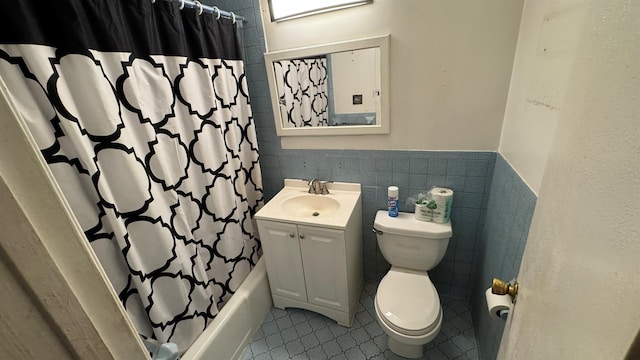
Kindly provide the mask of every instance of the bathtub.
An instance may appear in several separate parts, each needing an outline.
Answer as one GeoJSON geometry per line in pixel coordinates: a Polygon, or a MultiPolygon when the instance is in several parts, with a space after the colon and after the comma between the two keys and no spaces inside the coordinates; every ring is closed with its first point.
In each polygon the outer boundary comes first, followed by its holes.
{"type": "Polygon", "coordinates": [[[241,358],[244,348],[252,339],[272,305],[272,300],[263,257],[258,262],[236,292],[218,314],[214,320],[196,340],[180,359],[185,360],[229,360],[241,358]]]}

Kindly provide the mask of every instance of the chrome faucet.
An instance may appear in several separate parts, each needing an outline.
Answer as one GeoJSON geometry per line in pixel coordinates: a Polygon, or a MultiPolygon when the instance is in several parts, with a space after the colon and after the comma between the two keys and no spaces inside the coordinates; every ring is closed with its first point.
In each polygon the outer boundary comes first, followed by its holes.
{"type": "Polygon", "coordinates": [[[309,188],[308,193],[313,194],[321,194],[321,185],[319,180],[317,179],[313,179],[308,182],[309,188]]]}
{"type": "Polygon", "coordinates": [[[329,191],[327,187],[327,183],[330,183],[330,181],[321,181],[317,179],[313,179],[308,182],[309,188],[308,193],[312,194],[316,194],[325,195],[329,194],[329,191]]]}

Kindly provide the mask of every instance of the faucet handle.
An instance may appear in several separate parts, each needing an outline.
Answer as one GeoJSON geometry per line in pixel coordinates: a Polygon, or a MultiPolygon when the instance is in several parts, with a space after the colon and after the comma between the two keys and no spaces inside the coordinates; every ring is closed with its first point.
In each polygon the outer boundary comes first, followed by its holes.
{"type": "Polygon", "coordinates": [[[319,194],[321,185],[320,184],[319,180],[314,178],[315,179],[310,180],[308,183],[309,186],[308,193],[313,194],[319,194]]]}
{"type": "Polygon", "coordinates": [[[333,183],[333,181],[320,181],[320,191],[322,195],[326,195],[329,194],[329,189],[328,191],[327,184],[329,183],[333,183]]]}

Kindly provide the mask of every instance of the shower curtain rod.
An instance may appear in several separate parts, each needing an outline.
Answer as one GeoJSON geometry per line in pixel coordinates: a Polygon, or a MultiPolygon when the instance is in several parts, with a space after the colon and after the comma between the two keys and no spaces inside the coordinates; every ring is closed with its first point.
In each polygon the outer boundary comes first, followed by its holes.
{"type": "MultiPolygon", "coordinates": [[[[247,20],[242,16],[236,15],[232,12],[221,10],[214,6],[205,5],[198,1],[184,0],[163,0],[166,1],[173,2],[177,2],[181,8],[181,9],[185,7],[188,8],[196,9],[200,14],[204,12],[214,14],[215,16],[222,17],[236,21],[240,21],[242,22],[247,20]]],[[[153,4],[156,0],[152,0],[153,4]]]]}

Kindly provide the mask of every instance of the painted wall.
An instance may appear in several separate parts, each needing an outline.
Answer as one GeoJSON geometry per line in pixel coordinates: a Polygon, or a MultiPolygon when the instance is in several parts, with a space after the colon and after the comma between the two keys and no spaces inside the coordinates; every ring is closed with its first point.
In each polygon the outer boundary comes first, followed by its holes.
{"type": "Polygon", "coordinates": [[[560,113],[563,107],[568,79],[571,73],[584,12],[586,7],[584,1],[572,0],[543,0],[526,2],[520,27],[519,36],[500,143],[499,150],[536,194],[538,193],[560,113]]]}
{"type": "Polygon", "coordinates": [[[273,51],[391,33],[391,131],[390,135],[362,136],[291,137],[282,139],[282,148],[350,149],[483,150],[496,151],[498,146],[523,1],[501,0],[478,1],[468,0],[446,1],[405,0],[401,2],[390,0],[376,0],[371,4],[323,14],[275,23],[269,20],[267,0],[260,0],[268,50],[273,51]]]}

